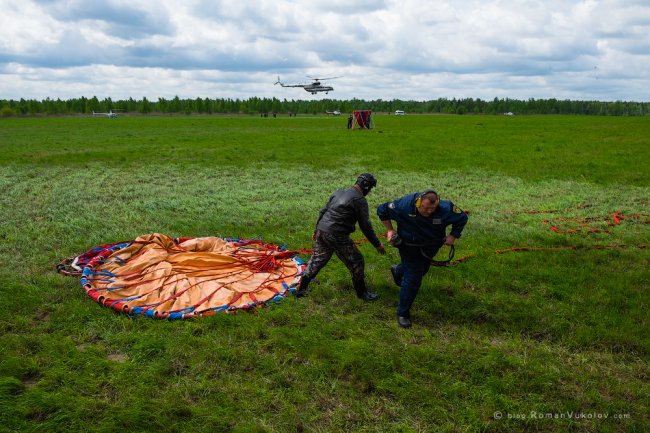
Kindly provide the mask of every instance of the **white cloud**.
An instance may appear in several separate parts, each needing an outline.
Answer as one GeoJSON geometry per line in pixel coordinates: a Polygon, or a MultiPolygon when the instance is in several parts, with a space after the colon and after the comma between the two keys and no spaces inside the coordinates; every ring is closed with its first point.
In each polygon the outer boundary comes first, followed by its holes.
{"type": "Polygon", "coordinates": [[[271,85],[279,74],[285,81],[305,82],[306,76],[344,76],[332,83],[336,91],[327,97],[379,99],[434,99],[440,97],[469,97],[556,98],[646,101],[650,99],[650,5],[644,0],[605,0],[563,1],[498,0],[468,1],[374,0],[362,4],[341,0],[274,0],[239,1],[105,0],[99,3],[80,0],[22,1],[0,0],[3,38],[0,42],[0,98],[29,98],[94,96],[119,98],[138,97],[229,97],[274,96],[292,99],[313,97],[300,89],[289,89],[271,85]]]}

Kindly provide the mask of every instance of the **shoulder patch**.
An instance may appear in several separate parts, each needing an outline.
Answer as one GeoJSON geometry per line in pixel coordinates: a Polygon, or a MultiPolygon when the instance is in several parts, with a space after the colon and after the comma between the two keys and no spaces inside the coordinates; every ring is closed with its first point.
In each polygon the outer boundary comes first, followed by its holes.
{"type": "Polygon", "coordinates": [[[453,208],[453,212],[457,214],[458,214],[462,213],[461,209],[454,205],[453,208]]]}
{"type": "Polygon", "coordinates": [[[390,202],[388,205],[388,206],[390,209],[394,209],[395,208],[395,204],[394,202],[390,202]]]}

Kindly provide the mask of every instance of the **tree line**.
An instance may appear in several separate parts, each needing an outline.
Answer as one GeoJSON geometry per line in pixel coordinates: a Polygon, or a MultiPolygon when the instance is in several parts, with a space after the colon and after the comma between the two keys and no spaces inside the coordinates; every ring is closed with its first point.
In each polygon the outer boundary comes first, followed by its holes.
{"type": "Polygon", "coordinates": [[[252,97],[247,99],[209,98],[181,99],[177,96],[172,99],[159,98],[155,101],[151,101],[146,98],[121,100],[90,98],[83,97],[64,100],[47,98],[43,100],[28,99],[12,100],[0,100],[0,116],[76,115],[119,110],[125,113],[196,114],[243,114],[278,113],[317,114],[337,110],[344,114],[359,109],[369,109],[374,111],[391,113],[398,109],[410,114],[442,113],[447,114],[496,114],[511,113],[519,115],[562,114],[616,116],[644,116],[650,114],[650,102],[641,102],[619,101],[614,102],[544,99],[519,100],[511,98],[487,100],[469,98],[461,99],[440,98],[435,100],[422,101],[394,99],[390,100],[364,100],[360,99],[342,100],[330,99],[308,100],[294,100],[252,97]]]}

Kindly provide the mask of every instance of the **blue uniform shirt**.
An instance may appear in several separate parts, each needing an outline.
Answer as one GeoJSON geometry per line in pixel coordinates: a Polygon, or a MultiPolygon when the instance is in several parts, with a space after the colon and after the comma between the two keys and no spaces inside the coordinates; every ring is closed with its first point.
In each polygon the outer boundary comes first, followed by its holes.
{"type": "Polygon", "coordinates": [[[422,192],[407,195],[396,200],[378,205],[377,214],[382,221],[391,220],[397,222],[397,232],[402,241],[413,246],[430,246],[436,248],[443,244],[447,226],[452,225],[450,234],[456,238],[459,238],[468,219],[467,215],[450,201],[441,200],[438,206],[431,216],[425,217],[418,212],[415,204],[422,192]]]}

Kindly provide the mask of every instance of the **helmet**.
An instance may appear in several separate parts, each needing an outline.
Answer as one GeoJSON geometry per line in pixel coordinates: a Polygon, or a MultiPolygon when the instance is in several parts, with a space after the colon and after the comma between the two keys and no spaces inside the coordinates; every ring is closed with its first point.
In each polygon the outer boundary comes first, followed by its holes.
{"type": "Polygon", "coordinates": [[[377,185],[377,181],[371,173],[364,173],[359,175],[356,182],[361,188],[365,196],[371,189],[377,185]]]}

